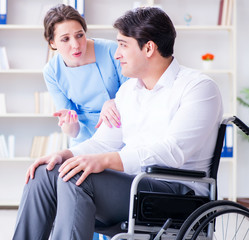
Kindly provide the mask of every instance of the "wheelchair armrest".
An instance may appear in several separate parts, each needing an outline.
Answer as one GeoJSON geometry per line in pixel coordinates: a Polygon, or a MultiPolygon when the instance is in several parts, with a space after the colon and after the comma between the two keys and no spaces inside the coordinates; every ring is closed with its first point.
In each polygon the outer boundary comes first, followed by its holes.
{"type": "Polygon", "coordinates": [[[202,178],[206,177],[206,172],[204,171],[188,170],[175,168],[171,168],[163,166],[151,165],[153,166],[147,166],[145,170],[146,173],[153,174],[165,174],[175,176],[180,176],[191,177],[202,178]]]}

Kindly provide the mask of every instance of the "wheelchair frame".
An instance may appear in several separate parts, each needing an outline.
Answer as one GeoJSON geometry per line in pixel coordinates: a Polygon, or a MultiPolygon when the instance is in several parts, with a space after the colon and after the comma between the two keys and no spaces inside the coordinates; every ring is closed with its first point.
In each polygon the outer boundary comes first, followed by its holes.
{"type": "Polygon", "coordinates": [[[248,222],[248,240],[249,238],[249,209],[231,201],[220,201],[216,200],[217,196],[217,187],[216,180],[220,157],[223,144],[226,127],[229,122],[233,122],[238,127],[247,135],[249,135],[249,130],[248,126],[235,116],[223,120],[220,126],[220,130],[223,126],[223,130],[218,134],[217,139],[214,156],[213,158],[215,162],[215,170],[211,177],[207,177],[205,172],[162,167],[163,168],[150,166],[146,168],[146,171],[139,174],[135,177],[132,183],[130,193],[130,201],[128,225],[128,231],[125,233],[120,233],[111,238],[111,240],[126,239],[132,240],[137,239],[149,239],[157,240],[161,239],[161,236],[167,232],[167,235],[165,239],[170,240],[199,239],[194,235],[195,229],[193,232],[193,224],[200,224],[194,226],[201,232],[205,226],[202,226],[200,222],[206,222],[210,217],[210,222],[208,222],[208,236],[200,239],[211,240],[215,229],[215,220],[216,216],[224,214],[228,212],[236,212],[246,217],[248,222]],[[196,209],[183,223],[180,229],[171,229],[170,227],[172,219],[166,219],[165,223],[162,227],[152,226],[136,225],[137,214],[136,211],[136,203],[138,198],[138,194],[137,190],[139,182],[145,177],[181,181],[190,181],[206,183],[210,185],[209,197],[210,201],[196,209]],[[189,239],[187,236],[191,233],[189,239]],[[151,238],[152,236],[156,238],[151,238]]]}

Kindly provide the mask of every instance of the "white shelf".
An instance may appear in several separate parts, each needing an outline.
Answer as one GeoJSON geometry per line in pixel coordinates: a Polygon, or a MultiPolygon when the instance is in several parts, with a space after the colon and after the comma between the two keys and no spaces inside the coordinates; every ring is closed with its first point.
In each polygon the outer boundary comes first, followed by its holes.
{"type": "Polygon", "coordinates": [[[0,209],[3,209],[8,208],[6,209],[11,208],[18,208],[18,207],[20,203],[21,202],[16,202],[4,201],[0,201],[0,209]]]}
{"type": "Polygon", "coordinates": [[[207,30],[214,31],[229,31],[233,30],[233,26],[228,26],[212,25],[189,25],[191,26],[183,25],[177,25],[175,26],[176,30],[184,30],[188,31],[188,30],[207,31],[207,30]]]}
{"type": "MultiPolygon", "coordinates": [[[[43,73],[42,69],[10,69],[6,70],[0,70],[0,74],[4,73],[5,74],[41,74],[43,73]]],[[[232,70],[228,69],[210,69],[208,70],[198,69],[204,73],[222,74],[233,74],[234,72],[232,70]]]]}
{"type": "Polygon", "coordinates": [[[7,70],[0,70],[0,74],[3,74],[1,73],[6,74],[41,74],[43,73],[42,69],[9,69],[7,70]]]}
{"type": "Polygon", "coordinates": [[[0,114],[0,118],[56,118],[51,114],[53,113],[49,114],[44,114],[28,113],[8,113],[6,114],[0,114]]]}
{"type": "Polygon", "coordinates": [[[42,25],[26,25],[10,24],[5,24],[7,25],[2,24],[1,26],[0,24],[0,30],[42,30],[44,29],[42,25]]]}
{"type": "Polygon", "coordinates": [[[226,163],[231,163],[235,161],[236,160],[232,157],[222,157],[221,160],[221,162],[226,163]]]}
{"type": "MultiPolygon", "coordinates": [[[[208,31],[206,30],[215,31],[231,31],[233,28],[233,26],[229,26],[211,25],[189,25],[191,26],[183,25],[177,25],[175,26],[176,30],[194,30],[201,31],[199,30],[208,31]]],[[[44,29],[42,25],[25,25],[11,24],[8,24],[4,25],[0,25],[0,30],[42,30],[44,29]]],[[[93,24],[90,24],[86,27],[90,30],[114,30],[113,26],[111,25],[100,25],[102,24],[97,25],[93,24]]]]}
{"type": "MultiPolygon", "coordinates": [[[[7,25],[2,24],[1,26],[0,24],[0,30],[42,30],[43,32],[44,28],[42,25],[27,25],[9,24],[5,24],[7,25]]],[[[91,24],[86,27],[90,30],[114,30],[113,26],[111,25],[91,25],[91,24]]]]}
{"type": "Polygon", "coordinates": [[[235,73],[231,70],[227,69],[208,69],[210,70],[199,69],[201,72],[209,74],[233,74],[235,73]]]}
{"type": "Polygon", "coordinates": [[[30,157],[16,157],[14,158],[10,158],[0,159],[0,163],[2,162],[6,163],[10,162],[8,163],[19,162],[31,162],[35,159],[31,159],[30,157]]]}

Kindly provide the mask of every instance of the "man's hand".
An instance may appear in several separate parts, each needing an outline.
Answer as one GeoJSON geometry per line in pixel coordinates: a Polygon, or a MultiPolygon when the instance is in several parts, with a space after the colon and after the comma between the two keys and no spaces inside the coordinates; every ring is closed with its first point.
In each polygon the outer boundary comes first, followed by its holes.
{"type": "Polygon", "coordinates": [[[76,138],[80,130],[80,126],[78,120],[78,116],[76,112],[73,110],[63,109],[59,111],[54,113],[53,116],[59,117],[59,121],[58,124],[61,128],[63,132],[71,137],[76,138]]]}
{"type": "Polygon", "coordinates": [[[30,178],[33,179],[34,179],[36,169],[41,165],[47,164],[47,170],[51,171],[54,167],[57,164],[61,164],[67,159],[71,158],[73,155],[71,151],[67,150],[62,150],[62,151],[45,156],[42,157],[36,160],[28,169],[26,174],[25,183],[27,184],[30,178]]]}
{"type": "Polygon", "coordinates": [[[121,124],[120,119],[120,115],[117,109],[115,104],[114,99],[112,99],[105,102],[102,108],[98,122],[95,128],[100,128],[98,127],[102,124],[103,120],[104,122],[107,126],[111,128],[112,127],[112,123],[115,127],[119,128],[121,124]]]}
{"type": "Polygon", "coordinates": [[[60,155],[56,153],[50,155],[42,157],[36,160],[28,169],[26,174],[25,183],[27,184],[30,178],[33,179],[34,179],[35,171],[40,165],[48,164],[47,167],[48,170],[52,170],[54,168],[55,164],[60,164],[62,163],[62,159],[61,155],[60,155]]]}
{"type": "Polygon", "coordinates": [[[89,174],[94,173],[99,173],[103,171],[108,168],[113,169],[119,171],[123,171],[123,166],[122,162],[118,153],[114,152],[110,153],[98,154],[91,154],[73,157],[67,160],[63,163],[59,169],[60,174],[59,175],[60,177],[64,177],[63,180],[67,181],[75,175],[81,171],[83,171],[83,172],[79,179],[77,180],[76,185],[80,185],[88,176],[89,174]],[[67,174],[66,176],[64,175],[67,174]]]}

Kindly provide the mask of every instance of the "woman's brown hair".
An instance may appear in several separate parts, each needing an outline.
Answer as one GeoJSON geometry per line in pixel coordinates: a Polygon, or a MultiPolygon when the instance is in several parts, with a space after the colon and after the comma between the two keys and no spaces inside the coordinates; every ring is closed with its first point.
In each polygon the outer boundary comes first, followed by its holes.
{"type": "Polygon", "coordinates": [[[74,20],[80,23],[85,32],[87,31],[87,26],[85,20],[79,13],[79,12],[69,5],[59,4],[49,10],[44,18],[44,36],[50,46],[53,50],[57,50],[51,47],[51,40],[54,40],[54,32],[55,24],[60,23],[64,21],[70,20],[74,20]]]}

